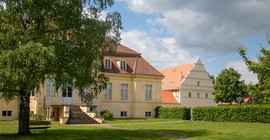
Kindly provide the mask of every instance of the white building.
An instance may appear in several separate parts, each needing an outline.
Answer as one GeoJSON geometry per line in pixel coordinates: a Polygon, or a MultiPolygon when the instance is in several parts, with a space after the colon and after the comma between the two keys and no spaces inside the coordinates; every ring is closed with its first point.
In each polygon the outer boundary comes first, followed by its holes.
{"type": "Polygon", "coordinates": [[[162,74],[166,77],[162,80],[162,105],[165,106],[180,106],[187,107],[208,106],[214,106],[218,105],[214,102],[214,97],[211,93],[213,92],[213,85],[212,80],[209,76],[199,58],[196,63],[192,64],[183,65],[169,68],[159,70],[161,74],[162,74]]]}

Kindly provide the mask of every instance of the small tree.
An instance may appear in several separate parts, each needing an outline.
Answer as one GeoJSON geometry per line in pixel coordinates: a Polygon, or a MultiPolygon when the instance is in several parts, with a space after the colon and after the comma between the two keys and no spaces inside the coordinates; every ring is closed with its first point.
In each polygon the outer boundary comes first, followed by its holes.
{"type": "MultiPolygon", "coordinates": [[[[239,52],[247,66],[248,66],[248,69],[254,73],[256,73],[258,78],[258,84],[256,84],[252,86],[250,86],[251,93],[260,104],[270,104],[270,50],[268,50],[265,48],[261,46],[261,50],[260,51],[261,55],[258,55],[258,60],[257,62],[253,61],[246,57],[246,51],[241,48],[240,47],[239,52]]],[[[268,44],[270,44],[269,35],[267,35],[268,44]]]]}
{"type": "Polygon", "coordinates": [[[247,88],[244,82],[244,80],[240,81],[241,75],[237,71],[232,68],[228,68],[230,69],[225,69],[220,73],[216,79],[216,83],[214,87],[215,91],[212,93],[215,97],[214,101],[217,103],[220,102],[230,103],[230,104],[234,101],[236,101],[236,98],[239,97],[247,97],[248,93],[247,88]]]}

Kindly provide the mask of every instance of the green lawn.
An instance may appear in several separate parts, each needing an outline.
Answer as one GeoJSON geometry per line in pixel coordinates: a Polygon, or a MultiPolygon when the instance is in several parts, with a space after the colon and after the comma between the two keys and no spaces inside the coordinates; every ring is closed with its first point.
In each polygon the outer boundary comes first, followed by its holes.
{"type": "Polygon", "coordinates": [[[157,122],[163,122],[178,121],[182,121],[178,119],[161,119],[155,118],[139,119],[132,119],[124,118],[126,119],[122,119],[106,120],[105,119],[104,124],[114,124],[129,123],[142,123],[157,122]]]}
{"type": "Polygon", "coordinates": [[[125,128],[137,130],[148,130],[158,132],[162,132],[190,138],[193,139],[218,139],[223,140],[240,139],[246,140],[246,139],[250,140],[254,139],[255,140],[263,140],[270,139],[270,124],[268,123],[261,123],[239,122],[206,122],[188,121],[190,122],[185,121],[185,122],[176,123],[172,123],[150,124],[144,124],[122,125],[116,125],[113,127],[125,128]]]}
{"type": "Polygon", "coordinates": [[[101,127],[87,126],[69,126],[64,125],[60,126],[51,126],[47,131],[45,134],[45,130],[31,130],[31,131],[33,135],[29,136],[24,136],[20,137],[16,135],[18,128],[17,126],[0,126],[0,140],[20,139],[21,140],[49,140],[53,139],[66,140],[70,140],[74,139],[81,140],[100,139],[126,139],[130,140],[135,139],[167,139],[172,139],[169,137],[163,136],[161,135],[148,133],[144,132],[134,131],[124,130],[105,128],[101,127]]]}
{"type": "Polygon", "coordinates": [[[160,132],[171,134],[179,136],[186,137],[193,139],[218,139],[225,140],[238,139],[243,140],[247,139],[262,140],[270,139],[270,123],[259,123],[237,122],[196,122],[192,121],[176,122],[170,122],[173,121],[178,121],[172,119],[168,120],[160,119],[116,119],[113,121],[106,121],[106,124],[111,123],[111,127],[132,129],[130,130],[123,130],[111,128],[107,128],[98,126],[74,126],[62,125],[57,122],[52,122],[52,126],[48,129],[47,133],[44,133],[44,130],[32,130],[33,135],[29,136],[18,137],[16,134],[18,129],[18,121],[0,121],[0,139],[43,139],[109,139],[173,139],[173,138],[147,132],[136,131],[138,130],[160,132]],[[147,123],[149,122],[166,122],[164,123],[147,123]],[[144,124],[135,124],[137,123],[146,123],[144,124]]]}

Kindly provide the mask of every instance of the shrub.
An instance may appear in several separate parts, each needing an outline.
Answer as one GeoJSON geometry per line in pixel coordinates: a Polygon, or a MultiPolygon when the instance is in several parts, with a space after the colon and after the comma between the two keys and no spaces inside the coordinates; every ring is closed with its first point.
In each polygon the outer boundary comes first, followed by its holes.
{"type": "Polygon", "coordinates": [[[221,122],[225,121],[240,122],[263,122],[270,123],[270,105],[240,105],[242,106],[236,105],[238,106],[225,106],[205,107],[199,107],[193,108],[192,113],[192,120],[197,121],[217,121],[221,122]]]}
{"type": "Polygon", "coordinates": [[[155,116],[156,118],[171,119],[175,119],[190,120],[191,116],[190,115],[190,108],[184,107],[158,107],[160,106],[156,107],[155,112],[156,110],[156,114],[155,116]]]}
{"type": "Polygon", "coordinates": [[[30,120],[40,121],[43,120],[43,115],[39,114],[35,114],[31,113],[29,114],[30,120]]]}
{"type": "Polygon", "coordinates": [[[107,110],[103,110],[105,111],[101,111],[101,115],[104,119],[109,120],[113,120],[113,113],[107,110]]]}

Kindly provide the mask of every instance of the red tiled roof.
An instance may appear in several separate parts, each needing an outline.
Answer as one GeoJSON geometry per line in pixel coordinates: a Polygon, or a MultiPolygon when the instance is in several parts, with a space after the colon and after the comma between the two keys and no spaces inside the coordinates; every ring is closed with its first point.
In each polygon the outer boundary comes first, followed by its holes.
{"type": "Polygon", "coordinates": [[[179,85],[183,82],[185,78],[193,67],[195,65],[193,64],[186,64],[188,65],[184,65],[168,68],[164,69],[160,69],[159,72],[165,76],[162,80],[163,85],[162,86],[162,90],[169,90],[178,89],[179,85]],[[182,77],[180,81],[180,78],[180,71],[182,77]],[[172,81],[172,83],[168,88],[168,86],[172,81]]]}
{"type": "Polygon", "coordinates": [[[103,56],[109,56],[111,57],[112,67],[111,69],[104,69],[103,72],[115,73],[130,74],[137,74],[148,75],[163,76],[162,74],[146,61],[141,57],[141,54],[127,47],[122,45],[118,45],[115,52],[111,54],[109,54],[106,52],[103,53],[103,56]],[[126,60],[127,68],[127,70],[121,70],[115,61],[119,58],[126,60]]]}
{"type": "Polygon", "coordinates": [[[121,44],[119,44],[116,49],[116,52],[119,53],[123,53],[128,54],[126,53],[130,54],[134,54],[141,55],[141,54],[125,46],[121,44]]]}
{"type": "Polygon", "coordinates": [[[174,95],[173,95],[171,91],[162,91],[161,94],[161,99],[162,103],[169,103],[180,104],[176,99],[174,95]]]}

